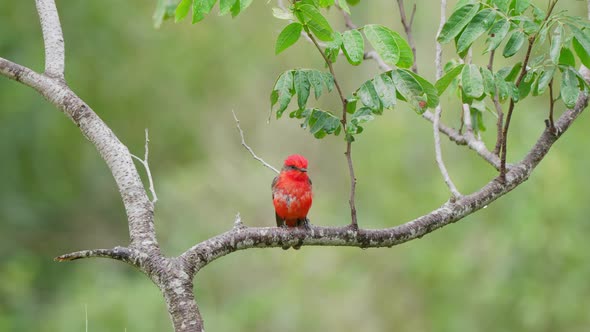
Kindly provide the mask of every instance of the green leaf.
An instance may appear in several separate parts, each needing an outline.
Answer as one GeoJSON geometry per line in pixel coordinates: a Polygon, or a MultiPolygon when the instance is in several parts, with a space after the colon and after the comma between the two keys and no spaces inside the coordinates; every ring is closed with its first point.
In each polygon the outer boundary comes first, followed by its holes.
{"type": "Polygon", "coordinates": [[[461,7],[452,14],[444,25],[437,39],[438,42],[442,44],[446,44],[455,38],[472,19],[474,18],[478,11],[480,6],[479,4],[470,4],[461,7]]]}
{"type": "Polygon", "coordinates": [[[309,70],[307,74],[308,79],[310,83],[314,90],[315,99],[317,100],[321,95],[323,93],[324,81],[324,77],[320,71],[314,70],[309,70]]]}
{"type": "Polygon", "coordinates": [[[503,56],[507,58],[512,56],[518,52],[524,43],[525,39],[525,36],[523,32],[519,30],[515,30],[512,34],[507,43],[503,51],[503,56]]]}
{"type": "Polygon", "coordinates": [[[338,0],[338,6],[345,12],[350,15],[351,14],[350,9],[346,1],[347,0],[338,0]]]}
{"type": "Polygon", "coordinates": [[[469,64],[464,66],[461,73],[462,89],[466,96],[473,98],[478,98],[482,96],[484,92],[483,77],[477,66],[473,64],[469,64]]]}
{"type": "Polygon", "coordinates": [[[576,63],[575,62],[575,58],[573,53],[569,48],[563,47],[561,50],[558,63],[561,65],[570,66],[575,67],[576,63]]]}
{"type": "MultiPolygon", "coordinates": [[[[220,0],[219,7],[219,15],[222,16],[228,14],[236,2],[236,0],[220,0]]],[[[273,14],[276,18],[275,10],[279,10],[277,8],[273,8],[273,14]]]]}
{"type": "Polygon", "coordinates": [[[530,6],[531,2],[531,0],[513,0],[513,1],[510,7],[514,9],[514,15],[518,15],[522,13],[530,6]]]}
{"type": "Polygon", "coordinates": [[[306,121],[309,127],[310,133],[314,135],[314,137],[319,139],[324,137],[328,134],[332,134],[338,132],[341,125],[340,119],[329,112],[314,108],[311,111],[309,116],[306,121]]]}
{"type": "Polygon", "coordinates": [[[383,107],[388,109],[392,109],[396,103],[396,90],[395,85],[390,77],[386,72],[377,76],[373,79],[373,83],[374,87],[383,107]]]}
{"type": "Polygon", "coordinates": [[[192,23],[196,23],[204,19],[205,16],[210,13],[210,12],[217,0],[193,0],[193,12],[192,23]]]}
{"type": "Polygon", "coordinates": [[[366,107],[362,107],[354,112],[347,124],[347,135],[360,134],[364,129],[359,125],[371,121],[375,118],[373,112],[370,108],[366,107]]]}
{"type": "Polygon", "coordinates": [[[490,28],[495,19],[496,15],[495,11],[491,9],[483,9],[472,19],[460,35],[460,36],[457,42],[457,52],[461,53],[467,50],[475,40],[481,36],[485,32],[490,28]]]}
{"type": "Polygon", "coordinates": [[[561,25],[558,25],[553,34],[553,36],[551,40],[550,49],[550,57],[554,64],[558,64],[559,62],[559,58],[562,46],[563,46],[563,39],[565,31],[561,25]]]}
{"type": "Polygon", "coordinates": [[[588,68],[590,68],[590,35],[587,29],[585,32],[581,30],[574,26],[570,25],[570,28],[574,36],[573,41],[573,47],[576,53],[584,65],[588,68]]]}
{"type": "Polygon", "coordinates": [[[443,94],[444,92],[455,78],[460,74],[464,66],[464,64],[459,64],[452,68],[439,79],[435,84],[439,96],[443,94]]]}
{"type": "Polygon", "coordinates": [[[289,70],[280,75],[276,82],[271,95],[271,109],[278,101],[279,107],[276,111],[277,118],[280,118],[282,114],[286,109],[295,93],[293,82],[293,71],[289,70]]]}
{"type": "Polygon", "coordinates": [[[491,96],[495,96],[496,94],[496,87],[494,81],[494,76],[492,72],[488,69],[484,67],[481,67],[480,70],[481,73],[483,78],[484,88],[484,93],[491,96]]]}
{"type": "MultiPolygon", "coordinates": [[[[283,20],[288,20],[293,21],[296,19],[292,12],[286,9],[278,8],[276,8],[276,7],[272,9],[274,17],[283,20]]],[[[220,0],[220,15],[228,14],[226,13],[229,12],[229,7],[227,8],[227,12],[224,11],[223,2],[231,2],[231,6],[235,0],[220,0]]]]}
{"type": "Polygon", "coordinates": [[[303,27],[300,23],[295,22],[288,25],[282,30],[277,39],[275,50],[275,54],[278,54],[286,49],[296,43],[299,38],[300,38],[303,27]]]}
{"type": "Polygon", "coordinates": [[[334,38],[332,36],[334,32],[330,25],[326,19],[319,11],[316,7],[308,4],[303,4],[296,7],[296,9],[302,13],[305,20],[305,24],[312,32],[317,38],[323,41],[330,41],[334,38]]]}
{"type": "Polygon", "coordinates": [[[561,96],[563,101],[568,108],[573,108],[575,105],[577,100],[580,93],[580,89],[578,87],[578,80],[575,74],[571,68],[567,68],[562,72],[561,91],[561,96]]]}
{"type": "Polygon", "coordinates": [[[363,29],[365,35],[367,39],[372,46],[381,57],[385,63],[393,66],[397,64],[400,59],[400,50],[396,41],[396,37],[394,37],[395,32],[386,27],[379,25],[374,24],[370,25],[366,25],[363,29]]]}
{"type": "Polygon", "coordinates": [[[254,0],[236,0],[236,1],[233,5],[230,10],[232,17],[234,17],[238,15],[238,14],[249,6],[250,6],[253,1],[254,0]]]}
{"type": "Polygon", "coordinates": [[[519,93],[519,100],[522,100],[528,96],[531,90],[532,86],[535,81],[535,78],[536,74],[532,72],[529,72],[523,81],[522,80],[518,87],[519,93]],[[531,77],[526,77],[529,76],[531,77]]]}
{"type": "Polygon", "coordinates": [[[371,79],[362,84],[359,88],[355,93],[355,94],[363,104],[371,109],[377,113],[382,113],[383,106],[371,79]]]}
{"type": "Polygon", "coordinates": [[[355,29],[353,30],[348,30],[342,34],[342,49],[348,61],[353,65],[358,65],[362,62],[364,55],[364,40],[361,33],[355,29]]]}
{"type": "Polygon", "coordinates": [[[303,70],[296,70],[294,73],[294,87],[295,93],[298,97],[297,101],[299,109],[304,109],[306,105],[307,101],[309,97],[311,86],[310,82],[308,78],[307,71],[303,70]]]}
{"type": "Polygon", "coordinates": [[[427,100],[426,106],[430,108],[435,108],[439,103],[438,90],[428,81],[422,77],[409,70],[404,70],[416,79],[421,86],[425,94],[426,94],[427,100]]]}
{"type": "Polygon", "coordinates": [[[538,82],[537,91],[539,95],[543,93],[546,89],[553,78],[555,71],[555,67],[551,66],[541,74],[538,80],[538,82]]]}
{"type": "Polygon", "coordinates": [[[332,34],[333,40],[328,42],[326,42],[325,51],[326,56],[330,61],[331,63],[335,63],[337,60],[339,54],[342,47],[342,38],[340,33],[336,31],[332,34]]]}
{"type": "Polygon", "coordinates": [[[426,104],[427,98],[421,84],[405,69],[396,69],[389,72],[395,85],[397,91],[412,107],[417,113],[422,114],[426,109],[426,104]]]}
{"type": "Polygon", "coordinates": [[[512,0],[492,0],[492,3],[501,11],[505,13],[508,12],[509,6],[512,0]]]}
{"type": "Polygon", "coordinates": [[[414,57],[413,52],[408,42],[396,32],[392,31],[392,35],[398,47],[400,52],[400,56],[398,61],[396,65],[401,68],[410,68],[414,63],[414,57]]]}
{"type": "Polygon", "coordinates": [[[500,19],[493,25],[490,31],[489,36],[486,40],[486,42],[488,45],[484,53],[486,53],[495,50],[501,43],[506,36],[509,30],[510,26],[510,22],[505,19],[500,19]]]}
{"type": "Polygon", "coordinates": [[[182,0],[178,5],[175,12],[175,22],[179,22],[187,16],[191,6],[192,2],[192,0],[182,0]]]}

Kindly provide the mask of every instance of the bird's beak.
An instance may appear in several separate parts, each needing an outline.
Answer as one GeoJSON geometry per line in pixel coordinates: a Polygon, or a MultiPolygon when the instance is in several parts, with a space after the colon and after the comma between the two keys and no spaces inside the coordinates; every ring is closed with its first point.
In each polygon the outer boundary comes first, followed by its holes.
{"type": "Polygon", "coordinates": [[[307,169],[305,168],[300,168],[298,169],[302,172],[307,172],[307,169]]]}

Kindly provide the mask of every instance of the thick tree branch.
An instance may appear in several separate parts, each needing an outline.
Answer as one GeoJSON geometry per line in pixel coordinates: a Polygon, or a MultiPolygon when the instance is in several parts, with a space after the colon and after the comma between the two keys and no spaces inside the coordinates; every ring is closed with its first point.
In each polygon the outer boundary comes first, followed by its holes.
{"type": "Polygon", "coordinates": [[[204,241],[194,246],[181,255],[180,259],[187,262],[194,273],[216,259],[235,251],[253,248],[263,248],[299,245],[326,246],[345,246],[365,248],[391,247],[423,236],[433,231],[463,218],[481,209],[512,190],[528,179],[534,169],[545,156],[553,144],[569,127],[586,106],[589,98],[584,95],[579,98],[575,108],[565,111],[556,123],[556,127],[559,128],[559,136],[547,129],[542,134],[534,146],[522,161],[512,167],[507,173],[505,183],[494,179],[477,192],[464,196],[453,202],[448,202],[432,212],[401,225],[389,228],[376,230],[362,229],[355,229],[349,226],[341,227],[323,227],[313,226],[308,230],[302,228],[292,229],[285,229],[270,227],[235,228],[217,236],[204,241]]]}
{"type": "Polygon", "coordinates": [[[63,80],[64,78],[65,62],[65,52],[63,34],[58,14],[54,0],[36,0],[36,5],[41,25],[45,48],[45,74],[51,77],[63,80]]]}

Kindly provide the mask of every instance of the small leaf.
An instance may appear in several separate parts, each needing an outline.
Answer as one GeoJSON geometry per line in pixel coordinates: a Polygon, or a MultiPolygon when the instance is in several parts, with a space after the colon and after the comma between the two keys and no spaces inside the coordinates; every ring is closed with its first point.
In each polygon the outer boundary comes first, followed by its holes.
{"type": "Polygon", "coordinates": [[[577,100],[580,93],[580,89],[578,87],[578,81],[576,75],[571,68],[567,68],[562,72],[561,91],[561,96],[563,101],[568,108],[573,108],[575,105],[577,100]]]}
{"type": "Polygon", "coordinates": [[[518,52],[524,43],[525,39],[525,36],[523,32],[519,30],[515,30],[512,34],[507,43],[503,51],[503,56],[507,58],[512,56],[518,52]]]}
{"type": "Polygon", "coordinates": [[[417,113],[421,114],[427,109],[426,104],[427,98],[421,84],[405,69],[398,69],[390,71],[390,74],[395,85],[397,91],[412,107],[417,113]]]}
{"type": "Polygon", "coordinates": [[[388,109],[392,109],[396,103],[396,90],[395,85],[390,77],[386,72],[377,76],[373,80],[373,84],[383,107],[388,109]]]}
{"type": "Polygon", "coordinates": [[[285,109],[287,108],[291,100],[295,93],[293,85],[293,71],[289,70],[280,75],[276,82],[271,95],[271,109],[278,101],[279,107],[276,111],[277,118],[280,118],[285,109]]]}
{"type": "Polygon", "coordinates": [[[561,50],[558,63],[561,65],[570,66],[575,67],[576,63],[575,62],[575,58],[573,53],[569,48],[563,47],[561,50]]]}
{"type": "Polygon", "coordinates": [[[238,0],[219,0],[219,16],[221,16],[229,14],[230,11],[236,2],[238,0]]]}
{"type": "Polygon", "coordinates": [[[457,42],[457,52],[461,53],[468,49],[474,41],[482,35],[486,31],[490,28],[495,19],[496,14],[493,10],[489,9],[484,9],[477,14],[469,23],[461,34],[457,42]]]}
{"type": "Polygon", "coordinates": [[[481,67],[480,70],[481,73],[483,78],[484,88],[484,93],[491,96],[495,96],[496,94],[496,86],[495,86],[493,73],[488,69],[484,67],[481,67]]]}
{"type": "Polygon", "coordinates": [[[522,13],[530,6],[531,2],[531,0],[513,0],[511,6],[514,10],[514,15],[518,15],[522,13]]]}
{"type": "Polygon", "coordinates": [[[414,63],[414,55],[409,43],[396,32],[392,31],[392,35],[399,49],[400,53],[400,57],[396,65],[397,67],[404,68],[410,68],[414,63]]]}
{"type": "Polygon", "coordinates": [[[570,25],[571,30],[574,35],[573,41],[573,48],[583,64],[588,68],[590,68],[590,36],[587,30],[583,31],[574,26],[570,25]]]}
{"type": "Polygon", "coordinates": [[[217,0],[193,0],[193,13],[192,22],[193,24],[198,22],[204,19],[205,16],[210,13],[210,12],[217,0]]]}
{"type": "Polygon", "coordinates": [[[537,90],[538,94],[543,94],[546,89],[553,78],[555,71],[555,67],[551,66],[541,74],[538,80],[538,85],[537,90]]]}
{"type": "Polygon", "coordinates": [[[512,0],[492,0],[492,3],[501,11],[505,13],[508,12],[509,6],[512,0]]]}
{"type": "Polygon", "coordinates": [[[384,62],[392,66],[397,64],[400,59],[400,50],[396,42],[396,38],[394,36],[395,32],[386,27],[379,25],[374,24],[370,25],[367,25],[362,29],[369,42],[379,55],[380,55],[384,62]]]}
{"type": "Polygon", "coordinates": [[[422,77],[409,70],[404,70],[416,79],[421,86],[425,94],[426,94],[427,100],[426,106],[430,108],[435,108],[439,103],[438,90],[428,81],[422,77]]]}
{"type": "Polygon", "coordinates": [[[305,20],[304,24],[305,23],[317,38],[323,41],[330,41],[334,38],[332,36],[334,32],[330,25],[326,19],[319,11],[316,7],[308,4],[303,4],[298,6],[297,5],[297,10],[301,11],[305,20]]]}
{"type": "Polygon", "coordinates": [[[191,6],[192,2],[192,0],[182,0],[178,5],[175,11],[175,22],[179,22],[187,16],[191,6]]]}
{"type": "Polygon", "coordinates": [[[308,78],[307,71],[303,70],[296,70],[294,73],[294,87],[295,93],[298,97],[297,102],[298,100],[298,106],[300,109],[304,109],[306,105],[307,101],[309,97],[311,86],[310,82],[308,78]]]}
{"type": "Polygon", "coordinates": [[[550,57],[554,64],[558,64],[559,62],[559,58],[562,46],[563,46],[563,37],[565,32],[562,26],[558,25],[553,34],[553,38],[551,39],[550,50],[550,57]]]}
{"type": "Polygon", "coordinates": [[[317,138],[322,138],[329,134],[335,133],[341,125],[340,119],[329,112],[314,108],[312,109],[307,121],[309,128],[310,132],[317,138]]]}
{"type": "Polygon", "coordinates": [[[486,53],[496,49],[501,43],[506,36],[509,30],[510,26],[510,22],[505,19],[500,19],[493,25],[490,31],[489,36],[486,41],[488,45],[484,53],[486,53]]]}
{"type": "Polygon", "coordinates": [[[460,7],[459,9],[452,13],[448,20],[444,25],[437,39],[439,43],[444,44],[448,43],[456,37],[470,21],[474,18],[478,11],[480,6],[479,4],[470,4],[460,7]]]}
{"type": "Polygon", "coordinates": [[[361,34],[358,30],[354,29],[355,30],[348,30],[342,34],[342,49],[348,61],[353,65],[358,65],[362,62],[364,55],[364,40],[361,34]]]}
{"type": "MultiPolygon", "coordinates": [[[[292,21],[296,19],[292,12],[281,8],[273,8],[273,16],[276,18],[284,20],[288,20],[292,21]]],[[[236,0],[220,0],[220,15],[224,15],[228,13],[230,8],[236,0]],[[224,2],[228,3],[226,4],[228,5],[224,5],[224,2]],[[230,6],[228,7],[223,7],[225,6],[230,6]]]]}
{"type": "Polygon", "coordinates": [[[464,66],[461,74],[462,88],[465,94],[469,97],[474,98],[478,98],[482,96],[484,92],[483,79],[482,75],[477,66],[473,64],[469,64],[464,66]]]}
{"type": "Polygon", "coordinates": [[[238,15],[238,14],[249,6],[250,6],[253,1],[254,0],[236,0],[230,10],[232,17],[234,17],[238,15]]]}
{"type": "Polygon", "coordinates": [[[363,104],[371,109],[377,113],[382,113],[383,106],[378,95],[376,90],[371,80],[369,80],[362,84],[355,94],[363,104]]]}
{"type": "Polygon", "coordinates": [[[461,72],[464,66],[464,64],[459,64],[451,69],[438,80],[435,84],[439,96],[443,94],[443,93],[448,87],[451,83],[461,72]]]}
{"type": "Polygon", "coordinates": [[[275,54],[278,54],[294,44],[295,44],[300,37],[303,27],[300,23],[295,22],[288,25],[282,30],[277,39],[275,50],[275,54]]]}

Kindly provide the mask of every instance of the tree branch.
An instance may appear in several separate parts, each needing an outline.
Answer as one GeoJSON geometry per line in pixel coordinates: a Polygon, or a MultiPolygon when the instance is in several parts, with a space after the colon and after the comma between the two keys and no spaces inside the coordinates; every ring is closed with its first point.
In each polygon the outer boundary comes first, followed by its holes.
{"type": "Polygon", "coordinates": [[[65,62],[65,52],[63,34],[58,14],[54,0],[36,0],[36,5],[41,25],[45,48],[45,74],[48,76],[59,79],[64,80],[65,62]]]}
{"type": "Polygon", "coordinates": [[[152,195],[152,206],[155,206],[155,203],[158,201],[151,172],[149,165],[149,135],[147,127],[145,130],[145,141],[144,156],[144,160],[132,154],[131,153],[131,157],[135,159],[143,165],[146,171],[146,174],[148,178],[149,184],[149,189],[152,195]]]}
{"type": "Polygon", "coordinates": [[[542,134],[531,150],[522,161],[512,167],[506,175],[505,183],[495,180],[491,181],[477,192],[462,197],[453,202],[448,202],[430,213],[398,226],[379,230],[359,229],[355,230],[347,226],[341,227],[323,227],[313,226],[308,230],[302,228],[287,229],[268,227],[234,228],[222,234],[204,241],[190,248],[179,257],[188,263],[194,274],[211,262],[234,251],[252,248],[266,248],[298,245],[319,246],[343,246],[369,248],[389,247],[422,237],[427,234],[461,219],[481,209],[512,190],[529,178],[534,169],[545,156],[553,144],[569,127],[586,106],[589,98],[583,94],[578,100],[575,108],[565,111],[556,123],[560,134],[558,137],[547,129],[542,134]]]}

